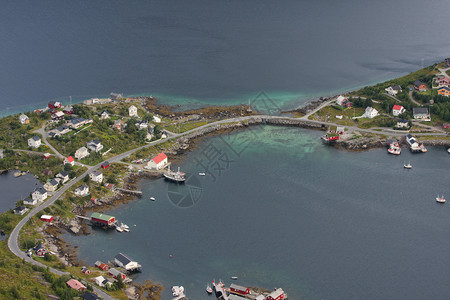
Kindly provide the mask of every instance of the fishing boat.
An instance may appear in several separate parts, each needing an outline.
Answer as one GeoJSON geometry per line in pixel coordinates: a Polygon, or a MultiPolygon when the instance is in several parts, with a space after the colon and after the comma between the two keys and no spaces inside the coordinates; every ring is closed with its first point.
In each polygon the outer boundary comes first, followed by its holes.
{"type": "Polygon", "coordinates": [[[151,197],[149,198],[151,201],[155,201],[156,200],[155,197],[151,197]]]}
{"type": "Polygon", "coordinates": [[[213,290],[210,284],[208,283],[206,287],[206,291],[208,294],[212,294],[213,290]]]}
{"type": "Polygon", "coordinates": [[[237,280],[239,278],[236,276],[232,276],[231,279],[233,280],[237,280]]]}
{"type": "Polygon", "coordinates": [[[400,155],[401,153],[401,148],[399,147],[391,147],[387,150],[389,154],[400,155]]]}
{"type": "Polygon", "coordinates": [[[169,168],[168,171],[163,174],[165,178],[171,181],[178,182],[180,183],[185,182],[186,178],[185,173],[181,172],[179,167],[177,172],[172,171],[169,166],[169,168]]]}
{"type": "Polygon", "coordinates": [[[409,162],[408,164],[404,163],[404,168],[409,169],[413,168],[412,167],[411,163],[409,162]]]}
{"type": "Polygon", "coordinates": [[[439,203],[445,203],[446,201],[443,195],[439,196],[439,194],[436,198],[436,201],[439,203]]]}
{"type": "Polygon", "coordinates": [[[200,176],[204,176],[207,174],[204,172],[199,172],[198,175],[200,176]]]}

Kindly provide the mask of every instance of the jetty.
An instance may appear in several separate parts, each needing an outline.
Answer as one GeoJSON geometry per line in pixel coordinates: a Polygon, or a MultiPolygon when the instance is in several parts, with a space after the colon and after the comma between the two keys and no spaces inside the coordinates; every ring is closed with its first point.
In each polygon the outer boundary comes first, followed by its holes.
{"type": "Polygon", "coordinates": [[[117,191],[127,194],[134,195],[140,197],[142,197],[143,193],[141,192],[143,191],[131,190],[120,188],[116,188],[117,191]]]}

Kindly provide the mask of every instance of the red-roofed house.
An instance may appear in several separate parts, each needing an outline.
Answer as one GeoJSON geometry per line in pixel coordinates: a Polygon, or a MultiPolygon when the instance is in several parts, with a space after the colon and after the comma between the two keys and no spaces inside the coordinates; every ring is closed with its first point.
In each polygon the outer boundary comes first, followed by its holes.
{"type": "Polygon", "coordinates": [[[109,265],[106,264],[100,261],[98,261],[95,263],[95,267],[96,267],[102,270],[107,271],[109,270],[109,265]]]}
{"type": "Polygon", "coordinates": [[[71,279],[65,283],[69,286],[69,287],[74,289],[78,291],[85,291],[86,289],[86,285],[85,287],[82,283],[75,279],[71,279]]]}
{"type": "Polygon", "coordinates": [[[71,156],[68,157],[64,159],[64,164],[69,164],[73,166],[74,166],[74,164],[75,162],[73,157],[71,156]]]}
{"type": "Polygon", "coordinates": [[[394,116],[398,116],[406,111],[404,107],[400,105],[394,105],[392,111],[394,116]]]}
{"type": "Polygon", "coordinates": [[[155,169],[158,170],[164,168],[164,166],[168,163],[168,159],[166,154],[162,152],[148,162],[147,168],[151,169],[155,169]]]}

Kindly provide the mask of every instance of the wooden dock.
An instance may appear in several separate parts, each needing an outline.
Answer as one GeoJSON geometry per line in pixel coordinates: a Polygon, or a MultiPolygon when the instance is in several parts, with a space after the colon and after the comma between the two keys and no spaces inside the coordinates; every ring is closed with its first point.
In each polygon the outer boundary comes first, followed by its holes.
{"type": "Polygon", "coordinates": [[[134,195],[140,197],[142,197],[143,194],[142,191],[129,190],[121,188],[116,188],[117,191],[127,194],[134,195]]]}

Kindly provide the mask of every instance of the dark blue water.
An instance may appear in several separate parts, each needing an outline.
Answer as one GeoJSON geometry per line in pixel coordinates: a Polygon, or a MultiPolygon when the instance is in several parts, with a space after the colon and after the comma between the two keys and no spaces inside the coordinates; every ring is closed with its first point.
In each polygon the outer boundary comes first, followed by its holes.
{"type": "Polygon", "coordinates": [[[8,210],[15,208],[15,203],[20,200],[22,200],[30,195],[31,192],[35,189],[37,185],[42,186],[39,182],[33,175],[29,174],[22,176],[18,177],[14,177],[14,172],[3,173],[5,174],[0,174],[0,189],[1,193],[0,202],[0,214],[8,210]]]}
{"type": "Polygon", "coordinates": [[[314,96],[326,96],[339,91],[351,89],[408,73],[420,67],[441,60],[449,55],[450,43],[441,29],[450,11],[450,4],[445,0],[421,1],[417,0],[377,1],[368,0],[356,1],[266,1],[132,1],[3,1],[0,10],[0,89],[1,93],[0,112],[7,113],[30,109],[32,104],[42,107],[49,100],[59,100],[68,103],[70,95],[76,101],[95,96],[107,96],[112,91],[134,94],[156,94],[163,102],[175,104],[199,103],[228,104],[245,103],[261,91],[265,91],[282,105],[294,105],[314,96]]]}
{"type": "MultiPolygon", "coordinates": [[[[98,259],[108,261],[120,251],[127,253],[143,265],[143,272],[134,280],[152,279],[161,282],[168,288],[172,285],[184,285],[190,299],[208,299],[204,289],[206,281],[222,278],[229,285],[231,276],[239,276],[238,284],[269,288],[283,287],[292,299],[446,299],[450,292],[447,277],[450,266],[450,259],[445,253],[450,247],[450,206],[437,204],[434,199],[438,193],[449,194],[448,156],[446,149],[432,148],[426,154],[414,155],[405,149],[399,157],[388,155],[384,148],[357,153],[336,150],[320,143],[320,132],[292,128],[262,127],[224,137],[209,138],[194,152],[189,154],[182,166],[182,170],[196,174],[205,170],[198,162],[206,163],[205,153],[221,153],[212,164],[207,176],[195,176],[180,190],[163,180],[143,180],[140,187],[144,192],[144,198],[108,212],[132,227],[130,233],[106,232],[96,229],[90,236],[76,237],[66,236],[71,243],[78,246],[80,258],[92,264],[98,259]],[[411,161],[413,170],[403,168],[404,161],[411,161]],[[153,195],[157,201],[147,200],[153,195]]],[[[170,299],[166,291],[164,299],[170,299]]]]}

